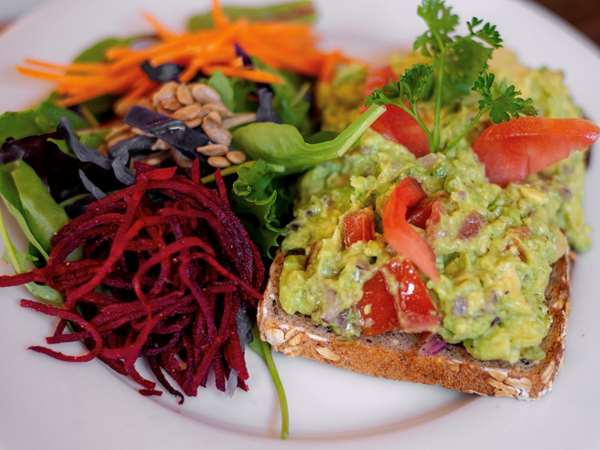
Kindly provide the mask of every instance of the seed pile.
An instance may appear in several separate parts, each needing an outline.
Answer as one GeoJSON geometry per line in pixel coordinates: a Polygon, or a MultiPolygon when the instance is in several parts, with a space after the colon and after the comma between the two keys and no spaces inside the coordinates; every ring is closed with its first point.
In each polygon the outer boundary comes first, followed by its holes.
{"type": "MultiPolygon", "coordinates": [[[[151,97],[140,100],[137,105],[157,112],[163,115],[182,122],[189,128],[202,131],[207,137],[210,142],[195,148],[196,152],[207,160],[208,165],[214,168],[223,168],[245,162],[247,157],[243,151],[231,148],[231,133],[229,129],[256,121],[256,113],[244,113],[234,114],[224,105],[218,92],[206,84],[202,83],[182,83],[171,81],[162,85],[151,97]]],[[[191,167],[191,159],[174,148],[162,139],[157,139],[151,146],[150,153],[142,157],[132,158],[153,166],[157,166],[168,160],[173,160],[178,166],[187,168],[191,167]]],[[[121,124],[113,128],[106,137],[106,145],[110,152],[118,144],[138,136],[149,136],[147,132],[126,124],[121,124]]],[[[124,116],[128,110],[122,109],[116,112],[124,116]]]]}

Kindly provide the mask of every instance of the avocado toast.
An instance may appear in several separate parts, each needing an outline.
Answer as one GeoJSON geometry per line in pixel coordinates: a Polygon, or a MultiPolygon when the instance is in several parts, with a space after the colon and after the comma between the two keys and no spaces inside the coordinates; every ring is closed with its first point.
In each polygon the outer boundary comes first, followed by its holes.
{"type": "MultiPolygon", "coordinates": [[[[587,146],[578,142],[579,147],[538,169],[533,155],[521,177],[506,179],[506,163],[494,165],[486,149],[496,150],[493,140],[483,141],[493,119],[484,119],[468,133],[461,132],[476,116],[481,103],[472,93],[441,113],[441,139],[455,144],[453,148],[438,152],[421,151],[415,136],[400,136],[382,120],[366,133],[356,149],[337,161],[325,163],[307,172],[300,181],[294,220],[272,267],[269,285],[257,313],[261,335],[278,351],[381,377],[432,384],[475,394],[534,399],[548,391],[562,362],[569,304],[569,271],[571,250],[585,251],[590,244],[581,204],[586,151],[587,146]],[[391,216],[402,223],[402,236],[398,224],[389,221],[391,216]]],[[[561,73],[545,69],[534,70],[521,66],[511,52],[499,51],[490,63],[490,73],[505,86],[512,82],[535,109],[552,124],[582,115],[569,96],[561,73]]],[[[360,80],[368,86],[374,76],[358,74],[351,78],[347,71],[325,91],[330,102],[336,103],[336,89],[347,89],[350,82],[360,91],[360,80]]],[[[412,54],[394,59],[388,71],[396,78],[422,56],[412,54]]],[[[418,106],[425,122],[435,114],[432,101],[418,106]]],[[[329,117],[344,121],[340,107],[329,117]]],[[[528,117],[505,122],[528,124],[528,117]]],[[[594,142],[598,129],[591,128],[594,142]]]]}

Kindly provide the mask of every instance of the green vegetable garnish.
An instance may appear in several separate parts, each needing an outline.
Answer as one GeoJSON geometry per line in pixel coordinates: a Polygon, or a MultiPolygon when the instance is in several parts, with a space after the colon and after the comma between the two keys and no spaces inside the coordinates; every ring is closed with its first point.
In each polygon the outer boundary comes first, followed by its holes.
{"type": "MultiPolygon", "coordinates": [[[[298,0],[288,2],[258,7],[230,6],[225,6],[222,8],[224,13],[229,19],[234,20],[241,18],[245,18],[251,21],[273,21],[290,20],[311,23],[316,19],[316,14],[311,0],[298,0]]],[[[211,11],[190,17],[187,24],[187,29],[193,31],[210,28],[214,27],[211,11]]]]}
{"type": "Polygon", "coordinates": [[[243,164],[238,171],[238,178],[233,184],[232,190],[233,208],[243,221],[252,239],[261,249],[264,255],[272,257],[271,250],[278,245],[279,238],[285,233],[285,220],[291,218],[291,207],[293,200],[293,183],[288,182],[275,167],[268,164],[262,159],[253,163],[243,164]]]}
{"type": "Polygon", "coordinates": [[[54,98],[51,97],[38,105],[30,109],[17,112],[6,112],[0,115],[0,146],[8,138],[20,139],[25,137],[47,133],[54,131],[62,117],[66,117],[74,129],[78,129],[86,127],[86,121],[73,111],[57,106],[54,102],[54,98]]]}
{"type": "MultiPolygon", "coordinates": [[[[51,237],[69,220],[63,208],[56,203],[32,168],[22,161],[16,161],[0,166],[0,195],[8,211],[14,218],[30,245],[36,253],[47,260],[51,237]]],[[[17,273],[22,273],[31,269],[34,256],[32,250],[27,254],[18,251],[10,239],[0,214],[0,234],[4,243],[9,262],[17,273]]],[[[35,296],[45,301],[57,304],[62,301],[60,294],[49,287],[30,283],[26,287],[35,296]]]]}
{"type": "Polygon", "coordinates": [[[289,414],[286,394],[278,372],[272,357],[271,348],[269,344],[261,340],[257,325],[252,328],[253,339],[249,344],[249,346],[252,350],[259,355],[266,365],[273,381],[280,404],[281,418],[281,425],[280,438],[284,440],[288,438],[289,432],[289,414]]]}
{"type": "Polygon", "coordinates": [[[498,89],[494,83],[494,75],[487,72],[487,65],[494,49],[502,47],[502,39],[495,25],[475,17],[467,23],[468,34],[464,35],[455,34],[460,19],[443,0],[423,0],[417,12],[429,28],[414,41],[413,48],[431,60],[431,64],[418,64],[408,69],[400,79],[374,91],[367,100],[367,105],[383,105],[392,104],[402,109],[416,120],[428,138],[430,150],[434,152],[453,147],[477,125],[484,114],[489,113],[491,120],[497,123],[522,115],[536,115],[531,99],[522,99],[519,92],[513,85],[498,89]],[[441,126],[442,106],[456,104],[473,90],[481,96],[478,113],[458,136],[449,143],[441,143],[441,126]],[[419,112],[418,104],[431,98],[433,99],[434,114],[432,128],[428,126],[419,112]]]}
{"type": "Polygon", "coordinates": [[[382,106],[372,105],[356,119],[356,120],[333,139],[319,143],[311,144],[306,142],[296,127],[287,124],[265,123],[254,123],[241,127],[233,133],[233,140],[236,146],[243,149],[253,160],[262,160],[278,169],[282,175],[298,173],[323,162],[342,156],[354,145],[366,129],[370,127],[385,110],[382,106]]]}

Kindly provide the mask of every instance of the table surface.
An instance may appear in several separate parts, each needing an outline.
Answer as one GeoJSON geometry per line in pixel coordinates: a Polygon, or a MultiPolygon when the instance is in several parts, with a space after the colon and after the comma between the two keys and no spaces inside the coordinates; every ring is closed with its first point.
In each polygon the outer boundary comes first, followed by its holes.
{"type": "Polygon", "coordinates": [[[600,46],[600,0],[534,0],[543,5],[572,24],[600,46]]]}

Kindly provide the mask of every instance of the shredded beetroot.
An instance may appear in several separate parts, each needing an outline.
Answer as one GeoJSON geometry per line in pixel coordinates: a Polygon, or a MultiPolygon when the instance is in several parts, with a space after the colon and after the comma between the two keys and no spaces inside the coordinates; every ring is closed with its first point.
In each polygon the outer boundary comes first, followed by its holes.
{"type": "Polygon", "coordinates": [[[144,378],[135,368],[140,357],[146,360],[156,380],[163,389],[183,401],[183,394],[196,395],[199,387],[205,385],[210,372],[214,372],[216,388],[225,391],[230,373],[238,387],[247,389],[246,381],[249,377],[244,358],[244,350],[238,335],[236,317],[243,302],[254,308],[261,296],[264,278],[264,268],[259,254],[241,223],[230,209],[222,177],[217,173],[217,189],[213,190],[199,184],[199,167],[193,167],[190,178],[176,173],[174,168],[160,169],[138,166],[136,182],[131,186],[107,196],[89,205],[83,214],[65,225],[53,239],[47,266],[28,273],[11,276],[0,276],[0,287],[34,282],[43,283],[57,289],[67,300],[62,308],[51,307],[35,301],[22,300],[20,305],[60,319],[54,333],[45,340],[49,345],[80,341],[89,349],[85,354],[70,356],[45,347],[36,346],[31,349],[65,361],[82,362],[98,358],[118,373],[126,375],[140,385],[142,395],[160,395],[155,382],[144,378]],[[73,261],[74,250],[82,257],[73,261]]]}

